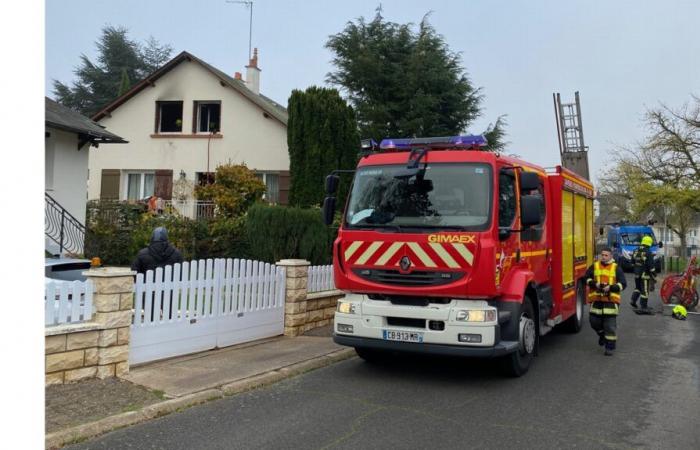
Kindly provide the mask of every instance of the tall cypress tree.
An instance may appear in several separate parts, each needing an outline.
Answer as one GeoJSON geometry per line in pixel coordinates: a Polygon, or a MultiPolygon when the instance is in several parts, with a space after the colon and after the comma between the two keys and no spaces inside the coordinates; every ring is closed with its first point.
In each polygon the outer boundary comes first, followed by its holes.
{"type": "MultiPolygon", "coordinates": [[[[324,186],[325,176],[335,169],[353,169],[356,165],[359,148],[359,138],[354,111],[340,96],[337,90],[312,86],[305,91],[294,90],[289,100],[288,141],[290,161],[291,184],[290,189],[290,205],[306,207],[320,205],[325,195],[324,186]]],[[[346,177],[342,177],[338,197],[341,202],[345,199],[349,182],[346,177]]]]}

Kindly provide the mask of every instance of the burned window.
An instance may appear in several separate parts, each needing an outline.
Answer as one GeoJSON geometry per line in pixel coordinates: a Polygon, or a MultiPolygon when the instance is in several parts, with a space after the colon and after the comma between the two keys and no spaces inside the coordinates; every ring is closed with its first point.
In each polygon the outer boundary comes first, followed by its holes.
{"type": "Polygon", "coordinates": [[[161,133],[176,132],[182,132],[183,106],[183,101],[161,101],[157,103],[157,117],[156,122],[157,128],[157,132],[161,133]]]}
{"type": "Polygon", "coordinates": [[[216,132],[220,131],[220,120],[221,104],[217,101],[196,101],[194,105],[194,109],[196,116],[194,123],[196,127],[195,132],[216,132]]]}

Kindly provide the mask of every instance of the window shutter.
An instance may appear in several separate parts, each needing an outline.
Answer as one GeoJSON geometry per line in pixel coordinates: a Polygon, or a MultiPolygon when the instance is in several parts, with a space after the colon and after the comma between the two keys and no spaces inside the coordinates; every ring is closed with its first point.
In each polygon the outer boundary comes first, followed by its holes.
{"type": "Polygon", "coordinates": [[[119,200],[120,176],[120,170],[116,169],[102,169],[101,175],[100,198],[102,200],[119,200]]]}
{"type": "Polygon", "coordinates": [[[173,170],[155,170],[155,182],[154,195],[161,198],[165,200],[171,200],[172,198],[173,170]]]}
{"type": "Polygon", "coordinates": [[[279,171],[279,197],[278,201],[280,205],[288,205],[288,201],[290,185],[290,171],[279,171]]]}

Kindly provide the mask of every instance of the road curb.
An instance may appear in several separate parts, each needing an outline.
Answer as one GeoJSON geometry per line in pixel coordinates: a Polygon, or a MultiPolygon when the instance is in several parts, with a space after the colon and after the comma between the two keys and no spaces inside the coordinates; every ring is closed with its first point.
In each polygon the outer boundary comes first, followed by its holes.
{"type": "Polygon", "coordinates": [[[349,358],[355,355],[354,349],[346,348],[274,370],[213,388],[146,406],[140,410],[122,413],[104,418],[97,421],[79,425],[71,428],[47,434],[45,438],[45,449],[55,449],[67,445],[80,442],[120,428],[133,425],[170,414],[192,406],[273,384],[284,379],[293,377],[349,358]]]}

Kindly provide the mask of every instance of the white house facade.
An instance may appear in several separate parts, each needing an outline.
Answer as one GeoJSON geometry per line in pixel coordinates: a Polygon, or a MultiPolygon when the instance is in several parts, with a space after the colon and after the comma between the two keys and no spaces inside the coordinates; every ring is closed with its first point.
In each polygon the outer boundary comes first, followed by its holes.
{"type": "Polygon", "coordinates": [[[103,151],[90,151],[89,167],[88,199],[139,200],[154,195],[163,199],[192,199],[192,187],[206,180],[219,164],[244,163],[267,183],[267,200],[286,205],[289,183],[289,161],[287,145],[287,113],[285,108],[259,93],[260,70],[257,66],[257,51],[247,67],[247,83],[237,74],[230,76],[186,52],[181,53],[93,117],[99,123],[123,137],[129,143],[103,151]]]}

